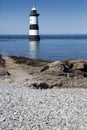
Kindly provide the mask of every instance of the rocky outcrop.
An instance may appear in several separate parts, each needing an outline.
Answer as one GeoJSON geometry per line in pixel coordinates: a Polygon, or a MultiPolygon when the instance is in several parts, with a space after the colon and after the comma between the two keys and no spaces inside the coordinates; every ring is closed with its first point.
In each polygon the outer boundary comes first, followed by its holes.
{"type": "Polygon", "coordinates": [[[62,61],[64,62],[59,61],[53,62],[41,67],[39,72],[36,76],[37,81],[39,81],[39,83],[37,82],[36,81],[34,85],[33,83],[33,88],[46,88],[44,89],[49,88],[57,87],[59,88],[64,87],[68,88],[67,87],[71,88],[74,87],[82,87],[86,88],[87,87],[87,83],[85,79],[87,76],[87,70],[86,61],[84,60],[68,60],[66,61],[62,61]]]}
{"type": "Polygon", "coordinates": [[[35,67],[38,67],[47,65],[47,63],[51,63],[51,61],[39,60],[35,60],[31,59],[21,56],[19,57],[15,56],[11,56],[12,59],[16,61],[15,62],[19,64],[23,64],[35,67]]]}
{"type": "Polygon", "coordinates": [[[86,63],[82,62],[84,63],[80,62],[76,62],[73,66],[73,69],[76,70],[81,70],[85,72],[87,72],[87,63],[85,62],[86,63]]]}
{"type": "Polygon", "coordinates": [[[56,62],[48,63],[48,65],[42,67],[41,72],[48,73],[46,74],[53,75],[62,75],[66,73],[64,73],[67,68],[67,67],[63,62],[57,61],[56,62]]]}
{"type": "Polygon", "coordinates": [[[86,72],[87,74],[87,61],[85,60],[67,60],[62,62],[58,61],[54,62],[48,64],[48,66],[44,66],[41,71],[41,72],[46,71],[48,75],[49,74],[54,75],[58,75],[62,76],[62,75],[66,76],[69,75],[74,77],[75,76],[82,76],[80,75],[85,76],[87,75],[86,72]]]}
{"type": "Polygon", "coordinates": [[[67,73],[71,73],[76,74],[74,73],[80,72],[81,75],[81,71],[83,73],[87,72],[87,60],[82,60],[70,59],[63,61],[55,61],[55,62],[40,60],[35,60],[23,57],[11,56],[11,58],[15,60],[15,63],[19,64],[23,64],[34,67],[42,67],[40,71],[42,73],[43,71],[43,74],[46,70],[47,73],[53,75],[51,74],[58,75],[63,75],[61,74],[67,75],[67,73]]]}
{"type": "Polygon", "coordinates": [[[44,89],[56,87],[60,88],[63,87],[63,88],[66,87],[72,88],[73,87],[82,87],[87,88],[87,61],[85,60],[79,60],[71,59],[63,61],[57,61],[53,62],[40,60],[34,60],[23,57],[11,56],[13,57],[5,58],[4,56],[4,60],[1,56],[1,63],[1,66],[3,62],[3,66],[1,67],[0,68],[0,75],[10,75],[11,72],[11,74],[10,79],[15,82],[18,82],[19,84],[19,81],[23,83],[29,83],[29,86],[33,86],[31,87],[39,89],[44,89]],[[6,65],[5,63],[6,61],[6,65]],[[10,70],[10,74],[9,72],[10,70]]]}
{"type": "Polygon", "coordinates": [[[87,60],[80,60],[70,59],[63,62],[70,68],[68,69],[79,70],[87,71],[87,60]]]}

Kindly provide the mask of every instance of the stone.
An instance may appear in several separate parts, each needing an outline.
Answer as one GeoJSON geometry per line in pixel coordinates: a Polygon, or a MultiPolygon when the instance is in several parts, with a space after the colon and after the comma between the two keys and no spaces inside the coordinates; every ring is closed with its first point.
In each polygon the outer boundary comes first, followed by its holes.
{"type": "Polygon", "coordinates": [[[75,70],[84,70],[85,68],[85,64],[80,62],[78,62],[74,64],[72,69],[75,70]]]}
{"type": "Polygon", "coordinates": [[[48,72],[48,74],[52,74],[55,75],[56,73],[56,75],[60,73],[63,73],[65,71],[66,67],[64,63],[59,61],[55,61],[57,62],[53,62],[49,64],[49,69],[47,70],[48,72]]]}
{"type": "Polygon", "coordinates": [[[48,69],[50,67],[46,65],[47,66],[43,66],[41,70],[41,72],[42,72],[48,69]]]}
{"type": "Polygon", "coordinates": [[[63,63],[59,61],[54,61],[56,62],[49,63],[50,68],[52,66],[56,66],[60,64],[64,64],[63,63]]]}
{"type": "Polygon", "coordinates": [[[36,83],[32,84],[33,88],[35,88],[40,89],[38,88],[42,89],[46,89],[49,88],[48,84],[41,82],[43,83],[36,83]]]}
{"type": "Polygon", "coordinates": [[[67,59],[69,60],[65,60],[64,63],[71,68],[72,68],[72,65],[78,61],[74,59],[67,59]]]}

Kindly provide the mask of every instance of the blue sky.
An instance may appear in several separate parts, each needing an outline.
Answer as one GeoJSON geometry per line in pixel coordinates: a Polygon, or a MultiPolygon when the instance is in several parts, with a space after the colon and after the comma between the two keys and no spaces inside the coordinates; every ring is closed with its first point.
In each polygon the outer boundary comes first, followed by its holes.
{"type": "Polygon", "coordinates": [[[28,34],[29,24],[29,13],[33,5],[35,6],[40,14],[39,19],[40,34],[87,34],[87,0],[0,0],[0,34],[28,34]]]}

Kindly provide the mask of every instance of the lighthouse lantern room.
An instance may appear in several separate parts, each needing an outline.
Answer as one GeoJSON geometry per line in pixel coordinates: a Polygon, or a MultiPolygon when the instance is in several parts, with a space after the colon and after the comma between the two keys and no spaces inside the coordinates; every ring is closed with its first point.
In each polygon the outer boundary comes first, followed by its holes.
{"type": "Polygon", "coordinates": [[[39,32],[38,19],[39,14],[37,12],[36,8],[34,6],[31,10],[29,17],[30,15],[30,21],[29,34],[29,40],[32,41],[39,41],[40,39],[39,32]]]}

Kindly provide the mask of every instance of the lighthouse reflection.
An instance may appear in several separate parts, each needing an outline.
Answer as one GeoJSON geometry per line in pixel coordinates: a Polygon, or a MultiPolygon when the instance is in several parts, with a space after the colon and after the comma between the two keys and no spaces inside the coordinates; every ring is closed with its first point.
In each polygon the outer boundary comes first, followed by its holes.
{"type": "Polygon", "coordinates": [[[35,59],[39,58],[38,57],[39,49],[39,41],[29,41],[29,52],[30,58],[35,59]]]}

